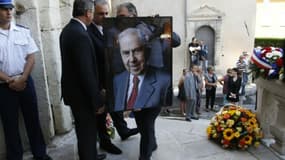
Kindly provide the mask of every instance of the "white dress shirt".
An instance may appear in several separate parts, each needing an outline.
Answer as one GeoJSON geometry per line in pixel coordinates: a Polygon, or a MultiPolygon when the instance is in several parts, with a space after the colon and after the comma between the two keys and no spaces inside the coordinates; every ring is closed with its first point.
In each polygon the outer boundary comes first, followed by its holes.
{"type": "Polygon", "coordinates": [[[16,25],[12,22],[11,22],[9,30],[6,30],[0,29],[0,70],[9,76],[15,76],[20,74],[23,73],[25,64],[26,64],[26,57],[30,54],[32,54],[38,51],[38,47],[37,47],[35,42],[31,36],[30,31],[30,30],[24,27],[16,25]]]}
{"type": "Polygon", "coordinates": [[[94,23],[97,28],[101,34],[102,35],[104,35],[103,31],[103,27],[100,25],[98,25],[94,23]]]}

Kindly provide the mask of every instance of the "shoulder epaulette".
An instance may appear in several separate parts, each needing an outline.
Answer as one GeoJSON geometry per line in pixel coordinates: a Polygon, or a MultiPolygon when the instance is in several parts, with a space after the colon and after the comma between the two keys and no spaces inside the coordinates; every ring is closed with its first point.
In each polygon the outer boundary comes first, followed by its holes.
{"type": "Polygon", "coordinates": [[[29,28],[25,26],[18,24],[16,24],[17,27],[24,28],[29,30],[29,28]]]}

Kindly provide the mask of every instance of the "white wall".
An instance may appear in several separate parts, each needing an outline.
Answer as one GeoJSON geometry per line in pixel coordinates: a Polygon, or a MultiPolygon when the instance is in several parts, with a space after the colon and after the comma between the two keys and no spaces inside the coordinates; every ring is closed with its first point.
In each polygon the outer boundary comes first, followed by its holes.
{"type": "Polygon", "coordinates": [[[256,37],[261,38],[285,38],[285,23],[284,19],[285,11],[285,0],[284,2],[272,3],[257,3],[257,8],[256,27],[256,31],[255,33],[256,37]]]}

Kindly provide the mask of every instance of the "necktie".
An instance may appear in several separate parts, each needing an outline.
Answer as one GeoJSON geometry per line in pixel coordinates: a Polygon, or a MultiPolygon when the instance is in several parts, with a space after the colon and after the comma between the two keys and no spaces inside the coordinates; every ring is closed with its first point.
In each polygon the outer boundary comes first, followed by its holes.
{"type": "Polygon", "coordinates": [[[131,94],[127,103],[127,110],[129,110],[133,109],[134,103],[135,105],[136,98],[138,94],[138,88],[139,80],[138,76],[134,76],[133,79],[133,86],[131,94]]]}

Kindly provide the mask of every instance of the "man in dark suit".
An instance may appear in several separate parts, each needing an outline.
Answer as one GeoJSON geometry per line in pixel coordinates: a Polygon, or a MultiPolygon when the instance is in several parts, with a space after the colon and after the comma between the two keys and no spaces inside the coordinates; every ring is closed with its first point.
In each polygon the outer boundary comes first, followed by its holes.
{"type": "Polygon", "coordinates": [[[61,81],[62,89],[62,96],[65,104],[70,105],[75,121],[75,127],[78,143],[78,152],[80,160],[96,160],[105,159],[106,155],[105,154],[97,155],[96,143],[97,141],[96,114],[102,112],[103,100],[99,87],[100,85],[98,77],[98,72],[97,61],[95,51],[87,31],[87,26],[92,22],[94,9],[94,4],[92,0],[75,0],[73,6],[73,17],[69,23],[64,28],[60,36],[60,44],[62,63],[62,77],[61,81]]]}
{"type": "Polygon", "coordinates": [[[157,146],[155,135],[155,127],[154,129],[155,120],[159,114],[162,106],[165,105],[167,94],[169,90],[171,82],[171,76],[163,71],[147,66],[147,61],[150,53],[146,46],[146,41],[140,30],[136,28],[128,28],[120,33],[118,37],[121,55],[126,71],[120,74],[115,76],[114,81],[115,110],[133,110],[136,122],[141,135],[140,146],[140,153],[139,160],[150,160],[153,151],[156,150],[157,146]]]}
{"type": "MultiPolygon", "coordinates": [[[[98,66],[99,77],[99,81],[102,82],[100,88],[101,91],[109,95],[110,90],[107,84],[108,76],[106,67],[105,54],[105,38],[102,25],[104,18],[108,15],[109,9],[107,1],[103,0],[96,0],[95,3],[95,8],[94,17],[93,21],[89,27],[88,25],[88,32],[92,40],[95,51],[96,56],[100,63],[98,66]]],[[[115,154],[120,154],[123,152],[111,142],[110,137],[107,132],[106,123],[106,119],[107,113],[106,111],[101,114],[97,114],[97,125],[99,138],[100,148],[110,153],[115,154]]],[[[114,124],[119,134],[123,138],[121,139],[125,139],[130,136],[138,133],[138,129],[131,129],[127,128],[127,124],[123,117],[123,113],[113,112],[115,113],[110,113],[112,117],[114,124]]],[[[106,106],[113,104],[109,101],[106,101],[106,106]]]]}

